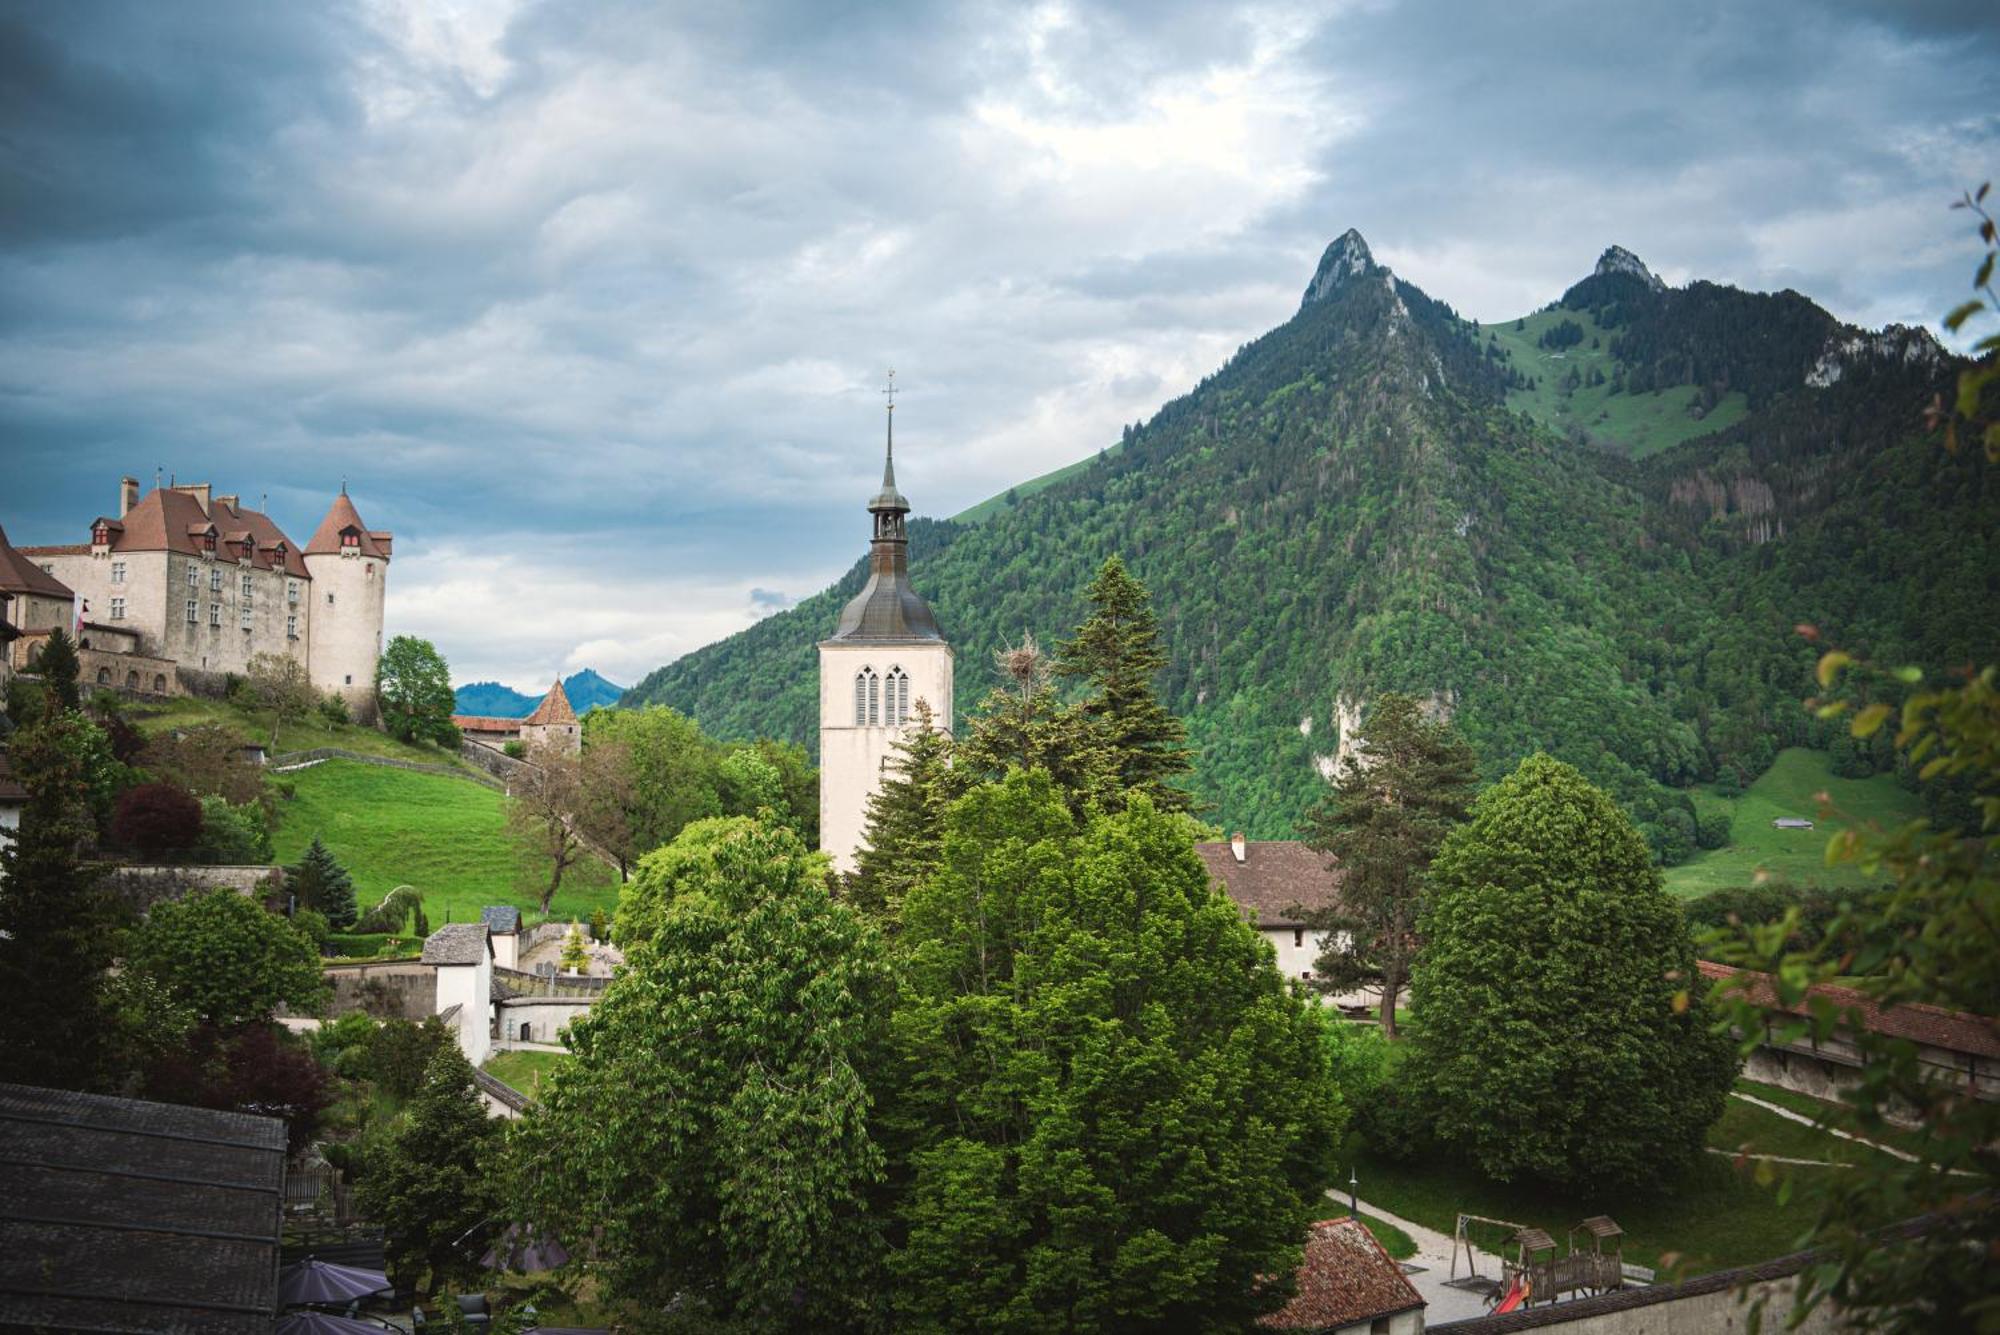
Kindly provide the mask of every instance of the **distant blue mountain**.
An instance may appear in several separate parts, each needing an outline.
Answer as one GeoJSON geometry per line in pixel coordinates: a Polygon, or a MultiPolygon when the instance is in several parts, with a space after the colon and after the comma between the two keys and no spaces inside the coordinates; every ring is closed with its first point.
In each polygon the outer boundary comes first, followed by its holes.
{"type": "MultiPolygon", "coordinates": [[[[524,717],[532,712],[541,699],[540,694],[528,695],[497,682],[476,682],[455,688],[455,711],[460,714],[504,718],[524,717]]],[[[614,706],[627,689],[614,684],[592,669],[583,669],[564,680],[565,691],[574,709],[581,715],[596,706],[614,706]]]]}

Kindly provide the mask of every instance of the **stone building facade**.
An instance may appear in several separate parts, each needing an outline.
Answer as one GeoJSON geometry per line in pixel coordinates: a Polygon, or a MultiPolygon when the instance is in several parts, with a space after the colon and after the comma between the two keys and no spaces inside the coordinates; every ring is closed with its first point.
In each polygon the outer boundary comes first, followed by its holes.
{"type": "Polygon", "coordinates": [[[953,723],[953,651],[940,632],[930,608],[908,581],[906,521],[910,503],[897,491],[893,470],[893,434],[891,430],[881,491],[867,505],[873,521],[868,582],[844,610],[834,636],[820,643],[820,842],[839,873],[852,872],[865,841],[867,801],[877,789],[898,742],[915,723],[918,702],[930,705],[934,726],[949,734],[953,723]]]}
{"type": "Polygon", "coordinates": [[[509,742],[519,742],[523,751],[530,752],[540,748],[553,748],[556,752],[576,755],[581,753],[581,724],[558,677],[532,713],[523,718],[465,715],[453,715],[453,722],[468,744],[502,753],[509,742]]]}
{"type": "MultiPolygon", "coordinates": [[[[29,632],[59,624],[108,641],[92,649],[125,653],[191,673],[241,673],[258,654],[275,653],[303,664],[316,688],[341,694],[359,718],[372,716],[375,668],[380,652],[392,535],[367,529],[344,491],[335,499],[312,539],[300,549],[264,513],[245,507],[236,495],[213,495],[208,483],[160,486],[142,497],[136,479],[121,479],[117,512],[93,520],[85,543],[22,548],[18,554],[61,592],[44,590],[17,613],[17,626],[29,632]]],[[[112,675],[108,684],[146,689],[161,672],[146,664],[98,664],[112,675]]]]}

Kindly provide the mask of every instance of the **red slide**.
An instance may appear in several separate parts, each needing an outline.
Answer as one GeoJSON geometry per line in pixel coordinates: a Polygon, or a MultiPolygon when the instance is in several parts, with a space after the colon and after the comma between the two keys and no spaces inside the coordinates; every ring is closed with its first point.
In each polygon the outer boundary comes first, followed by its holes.
{"type": "Polygon", "coordinates": [[[1524,1305],[1530,1292],[1525,1279],[1517,1278],[1514,1284],[1494,1310],[1495,1314],[1512,1312],[1524,1305]]]}

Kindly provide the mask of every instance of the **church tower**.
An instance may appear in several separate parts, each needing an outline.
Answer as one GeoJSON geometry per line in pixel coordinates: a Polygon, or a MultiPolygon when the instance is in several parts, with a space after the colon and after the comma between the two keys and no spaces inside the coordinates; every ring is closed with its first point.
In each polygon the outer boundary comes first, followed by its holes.
{"type": "Polygon", "coordinates": [[[872,525],[868,579],[863,589],[845,608],[833,637],[820,643],[820,843],[840,873],[852,872],[864,840],[867,802],[880,783],[896,742],[915,724],[917,701],[930,704],[934,725],[949,734],[953,719],[953,651],[943,638],[927,603],[909,584],[906,521],[910,503],[897,491],[893,469],[893,381],[888,406],[888,433],[882,489],[868,504],[872,525]]]}

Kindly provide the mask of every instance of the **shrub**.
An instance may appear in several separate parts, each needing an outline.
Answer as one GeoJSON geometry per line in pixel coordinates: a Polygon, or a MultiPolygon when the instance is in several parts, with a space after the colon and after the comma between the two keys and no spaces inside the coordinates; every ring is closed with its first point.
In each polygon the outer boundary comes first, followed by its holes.
{"type": "Polygon", "coordinates": [[[179,786],[167,783],[147,783],[128,789],[118,798],[112,824],[112,835],[121,843],[149,856],[194,846],[202,836],[204,815],[201,803],[179,786]]]}
{"type": "Polygon", "coordinates": [[[1698,811],[1696,819],[1696,846],[1705,850],[1719,849],[1728,845],[1731,833],[1732,821],[1730,813],[1722,808],[1698,811]]]}
{"type": "Polygon", "coordinates": [[[320,716],[329,726],[349,725],[352,721],[351,712],[344,697],[334,692],[329,692],[320,699],[317,709],[320,716]]]}
{"type": "Polygon", "coordinates": [[[369,1075],[387,1093],[400,1100],[409,1100],[422,1087],[426,1070],[432,1058],[441,1048],[455,1041],[438,1017],[434,1016],[419,1024],[398,1017],[384,1021],[369,1039],[369,1075]]]}
{"type": "Polygon", "coordinates": [[[526,755],[526,748],[524,742],[517,740],[510,740],[503,744],[503,754],[514,759],[524,759],[526,755]]]}
{"type": "Polygon", "coordinates": [[[197,848],[202,860],[210,864],[243,865],[268,863],[273,855],[271,841],[263,807],[257,803],[235,808],[220,796],[201,798],[202,832],[197,848]]]}
{"type": "Polygon", "coordinates": [[[301,907],[295,910],[291,919],[294,927],[311,941],[316,951],[323,951],[330,937],[330,927],[324,915],[310,908],[301,907]]]}

